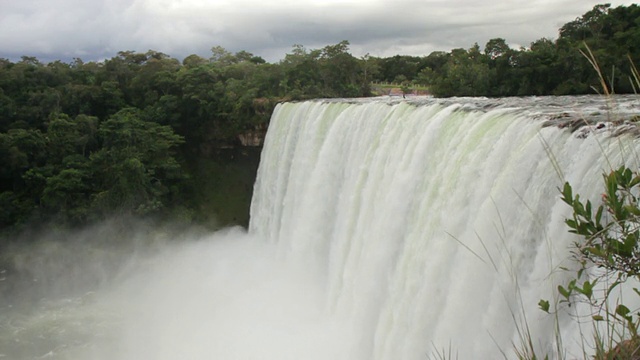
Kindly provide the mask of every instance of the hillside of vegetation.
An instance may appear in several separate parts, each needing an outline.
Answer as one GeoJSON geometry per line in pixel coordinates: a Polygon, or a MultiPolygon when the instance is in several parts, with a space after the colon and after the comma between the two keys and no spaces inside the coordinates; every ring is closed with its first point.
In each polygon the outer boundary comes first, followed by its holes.
{"type": "Polygon", "coordinates": [[[231,224],[246,225],[253,181],[259,158],[259,139],[266,129],[272,111],[277,102],[319,98],[372,96],[372,87],[382,94],[389,85],[404,92],[416,90],[439,96],[508,96],[580,94],[593,93],[592,86],[600,84],[597,73],[580,51],[589,47],[602,68],[612,89],[618,93],[635,92],[628,61],[640,59],[640,7],[635,5],[612,8],[602,4],[560,28],[558,40],[539,39],[526,48],[511,49],[502,37],[488,41],[483,50],[476,44],[469,49],[455,49],[450,52],[435,52],[426,56],[356,57],[350,54],[348,40],[316,50],[297,45],[276,64],[244,51],[232,53],[220,47],[213,47],[209,58],[191,55],[181,61],[163,53],[151,50],[144,53],[122,51],[112,58],[98,62],[42,62],[28,55],[15,62],[0,58],[0,204],[0,232],[10,232],[45,223],[71,228],[117,215],[169,219],[187,224],[198,223],[215,228],[231,224]]]}

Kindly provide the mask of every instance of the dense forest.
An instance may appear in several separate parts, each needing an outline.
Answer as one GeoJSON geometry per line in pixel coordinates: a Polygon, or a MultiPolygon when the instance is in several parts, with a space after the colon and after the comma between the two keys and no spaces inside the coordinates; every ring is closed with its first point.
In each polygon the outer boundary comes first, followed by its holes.
{"type": "Polygon", "coordinates": [[[375,96],[380,83],[395,83],[406,89],[417,86],[426,87],[434,96],[513,96],[581,94],[594,93],[592,86],[599,84],[597,72],[581,52],[592,51],[613,91],[617,93],[635,92],[630,65],[640,58],[640,6],[614,7],[600,5],[560,28],[558,40],[539,39],[526,48],[511,49],[503,38],[490,39],[482,50],[476,43],[472,48],[432,53],[426,56],[356,57],[350,54],[348,40],[316,50],[297,45],[278,63],[268,63],[260,57],[245,51],[232,53],[221,47],[213,47],[208,58],[192,54],[181,61],[161,52],[122,51],[112,58],[99,62],[82,61],[41,63],[37,58],[25,56],[19,61],[0,60],[0,230],[5,232],[18,230],[41,223],[54,223],[60,226],[78,226],[116,214],[205,223],[216,216],[215,227],[233,223],[246,224],[249,198],[258,155],[246,140],[266,129],[272,110],[278,102],[314,98],[375,96]],[[204,194],[215,184],[221,194],[235,189],[244,195],[233,199],[204,194]]]}

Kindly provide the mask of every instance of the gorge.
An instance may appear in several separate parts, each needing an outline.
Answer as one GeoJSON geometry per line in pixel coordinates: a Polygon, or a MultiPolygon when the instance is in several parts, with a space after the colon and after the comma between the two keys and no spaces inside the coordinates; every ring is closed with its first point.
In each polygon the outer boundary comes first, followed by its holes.
{"type": "Polygon", "coordinates": [[[560,200],[558,188],[567,180],[577,192],[597,203],[601,190],[603,173],[622,164],[638,166],[640,143],[633,134],[636,126],[613,124],[639,111],[636,97],[583,97],[538,97],[501,99],[467,98],[439,99],[416,97],[407,101],[397,98],[323,100],[278,104],[271,119],[254,189],[249,230],[234,228],[186,242],[174,242],[148,256],[134,257],[111,285],[40,308],[11,322],[0,334],[0,354],[62,359],[425,359],[450,350],[456,359],[515,358],[514,347],[522,346],[523,334],[529,334],[537,352],[555,357],[558,336],[569,358],[581,357],[585,348],[589,351],[590,328],[581,328],[575,315],[588,315],[589,308],[559,308],[555,316],[539,311],[538,300],[556,298],[556,287],[569,277],[563,268],[572,269],[571,246],[576,239],[563,223],[572,210],[560,200]],[[563,118],[584,119],[586,124],[573,132],[563,118]],[[20,344],[35,343],[38,336],[53,339],[27,351],[20,344]],[[71,336],[71,327],[85,336],[71,336]]]}

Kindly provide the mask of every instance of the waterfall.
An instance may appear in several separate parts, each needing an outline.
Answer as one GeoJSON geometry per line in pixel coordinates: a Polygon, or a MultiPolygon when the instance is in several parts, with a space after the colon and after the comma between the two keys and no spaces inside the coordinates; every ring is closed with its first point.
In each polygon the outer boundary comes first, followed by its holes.
{"type": "Polygon", "coordinates": [[[564,223],[571,210],[560,200],[558,188],[567,180],[582,197],[597,201],[602,187],[602,173],[625,163],[637,166],[640,143],[628,135],[613,136],[609,127],[579,135],[559,126],[544,126],[544,122],[560,112],[578,114],[603,113],[604,102],[597,98],[534,98],[514,100],[465,99],[443,100],[428,99],[418,103],[378,99],[362,101],[314,101],[278,104],[269,125],[251,207],[250,234],[274,244],[280,254],[319,272],[325,313],[351,322],[358,338],[348,359],[421,359],[449,348],[462,359],[483,359],[513,357],[513,348],[521,343],[520,333],[529,332],[538,351],[553,354],[555,338],[561,335],[567,354],[581,357],[583,345],[576,321],[562,308],[555,317],[540,311],[537,304],[540,299],[554,300],[557,286],[573,275],[559,268],[573,268],[569,253],[575,240],[564,223]]]}
{"type": "MultiPolygon", "coordinates": [[[[580,239],[569,233],[564,221],[572,211],[560,198],[559,188],[568,180],[576,193],[599,204],[603,185],[602,174],[623,164],[638,170],[640,146],[635,125],[611,122],[639,113],[637,97],[534,97],[502,99],[364,99],[320,100],[277,105],[269,126],[254,189],[249,230],[236,227],[209,234],[186,231],[177,242],[169,233],[140,224],[118,233],[109,222],[77,232],[53,234],[15,250],[16,268],[28,270],[19,289],[0,306],[0,359],[138,360],[211,359],[340,360],[517,359],[516,352],[529,338],[539,357],[574,359],[593,353],[591,308],[579,303],[569,308],[563,303],[549,315],[537,307],[541,298],[557,304],[557,285],[566,285],[576,267],[571,258],[572,244],[580,239]],[[590,120],[584,127],[576,119],[590,120]],[[100,285],[91,279],[105,279],[100,285]]],[[[0,268],[0,282],[12,275],[0,268]]],[[[632,310],[640,307],[628,301],[638,296],[623,299],[632,310]]]]}

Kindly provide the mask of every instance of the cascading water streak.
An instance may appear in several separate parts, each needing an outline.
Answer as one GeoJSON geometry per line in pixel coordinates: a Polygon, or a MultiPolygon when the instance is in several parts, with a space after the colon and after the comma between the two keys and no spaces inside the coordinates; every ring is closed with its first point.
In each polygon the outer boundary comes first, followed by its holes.
{"type": "MultiPolygon", "coordinates": [[[[624,163],[637,165],[640,142],[628,135],[611,136],[609,127],[581,136],[556,126],[542,126],[546,111],[531,105],[524,106],[483,100],[463,101],[431,101],[420,104],[382,100],[358,101],[317,101],[279,104],[272,118],[263,151],[251,209],[250,233],[275,245],[280,253],[321,273],[326,313],[352,322],[357,339],[347,359],[422,359],[427,354],[450,347],[463,359],[499,358],[522,342],[520,334],[529,331],[539,351],[553,354],[557,320],[567,353],[582,356],[581,335],[576,322],[564,311],[553,317],[537,309],[539,299],[554,299],[556,286],[570,274],[558,270],[560,266],[571,268],[570,251],[574,238],[563,223],[571,210],[560,200],[558,188],[568,180],[579,193],[596,201],[602,182],[601,174],[624,163]]],[[[570,103],[563,109],[584,113],[589,112],[581,105],[570,103]]]]}
{"type": "MultiPolygon", "coordinates": [[[[558,188],[567,180],[582,198],[599,204],[603,173],[624,163],[638,169],[640,148],[632,124],[617,126],[606,120],[639,112],[636,98],[615,98],[616,105],[595,96],[501,99],[369,99],[323,100],[279,104],[271,118],[254,189],[249,230],[234,228],[206,235],[121,224],[116,220],[75,232],[48,235],[14,251],[20,281],[0,303],[0,358],[68,360],[202,360],[206,359],[409,360],[431,358],[487,359],[517,358],[514,349],[522,346],[521,334],[529,334],[539,357],[560,358],[554,343],[561,336],[563,358],[582,358],[592,344],[590,323],[579,328],[575,315],[590,315],[588,307],[559,308],[555,316],[538,310],[539,299],[555,300],[558,284],[566,284],[572,264],[570,253],[574,238],[563,221],[572,211],[561,200],[558,188]],[[602,124],[571,130],[573,115],[604,120],[602,124]]],[[[7,276],[0,268],[0,282],[7,276]]]]}

